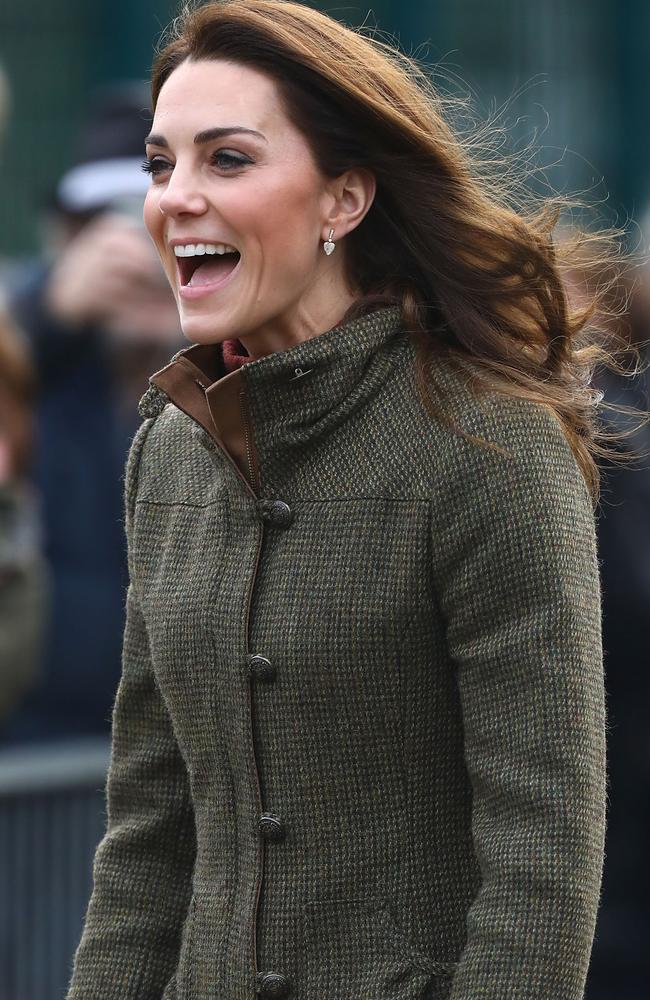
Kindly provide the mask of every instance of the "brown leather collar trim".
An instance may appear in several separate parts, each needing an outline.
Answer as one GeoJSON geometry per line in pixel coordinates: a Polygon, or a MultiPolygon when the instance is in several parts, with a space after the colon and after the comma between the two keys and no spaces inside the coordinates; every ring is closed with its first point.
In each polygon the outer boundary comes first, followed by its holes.
{"type": "MultiPolygon", "coordinates": [[[[180,355],[163,369],[151,376],[150,381],[161,389],[176,406],[201,425],[220,446],[237,456],[246,454],[245,433],[242,420],[242,396],[247,396],[241,368],[234,370],[208,385],[206,374],[185,355],[180,355]]],[[[257,470],[257,457],[251,435],[249,442],[252,460],[257,470]]]]}
{"type": "Polygon", "coordinates": [[[217,441],[218,435],[207,401],[205,391],[206,387],[206,374],[185,356],[181,356],[150,377],[150,382],[160,388],[176,406],[196,421],[217,441]]]}
{"type": "Polygon", "coordinates": [[[234,459],[254,490],[260,482],[259,461],[250,416],[246,383],[242,373],[244,366],[222,375],[211,382],[208,374],[190,359],[189,354],[194,353],[198,361],[203,353],[200,346],[195,345],[189,352],[180,354],[165,367],[150,377],[150,382],[160,388],[175,405],[202,426],[216,443],[234,459]]]}

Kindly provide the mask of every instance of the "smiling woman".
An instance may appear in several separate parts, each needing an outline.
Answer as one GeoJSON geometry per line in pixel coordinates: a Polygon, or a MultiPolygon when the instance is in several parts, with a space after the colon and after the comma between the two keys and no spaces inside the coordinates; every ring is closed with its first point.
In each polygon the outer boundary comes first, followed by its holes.
{"type": "Polygon", "coordinates": [[[184,333],[193,341],[211,344],[236,334],[253,358],[288,347],[333,326],[360,292],[347,287],[343,256],[329,262],[319,249],[318,236],[324,241],[333,227],[339,240],[359,224],[370,206],[375,186],[370,172],[355,168],[334,179],[319,171],[307,137],[291,121],[276,83],[268,74],[230,60],[187,59],[165,81],[157,100],[152,132],[147,138],[145,167],[153,177],[145,205],[145,220],[176,294],[184,333]],[[222,243],[235,247],[240,259],[202,264],[195,279],[186,265],[180,266],[174,247],[222,243]]]}
{"type": "Polygon", "coordinates": [[[445,118],[443,104],[423,70],[396,49],[300,4],[281,0],[226,0],[186,10],[157,57],[152,80],[154,119],[144,166],[151,176],[144,217],[177,301],[188,346],[150,378],[126,471],[126,524],[130,569],[122,677],[114,711],[107,829],[96,855],[94,885],[68,1000],[314,1000],[579,1000],[583,994],[599,898],[605,815],[605,733],[599,577],[594,518],[598,431],[590,379],[596,360],[608,361],[589,307],[570,308],[552,230],[560,199],[528,215],[508,205],[502,170],[489,183],[445,118]]]}

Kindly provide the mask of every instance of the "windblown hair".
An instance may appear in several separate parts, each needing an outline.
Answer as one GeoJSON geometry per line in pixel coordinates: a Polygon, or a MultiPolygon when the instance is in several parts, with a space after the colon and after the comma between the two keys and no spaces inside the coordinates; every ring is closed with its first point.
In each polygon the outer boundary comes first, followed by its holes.
{"type": "Polygon", "coordinates": [[[33,422],[32,409],[36,388],[36,377],[26,348],[21,337],[0,305],[0,437],[8,443],[12,475],[20,477],[26,474],[31,453],[33,434],[33,422]]]}
{"type": "Polygon", "coordinates": [[[599,425],[598,408],[605,405],[591,383],[597,363],[624,372],[612,349],[623,351],[624,340],[612,330],[623,309],[614,302],[623,253],[620,229],[602,229],[554,242],[553,233],[563,208],[578,204],[554,193],[534,207],[523,177],[518,181],[504,156],[481,158],[485,135],[466,136],[452,126],[452,113],[463,100],[440,94],[426,68],[388,42],[345,26],[325,14],[290,0],[222,0],[198,6],[189,4],[171,26],[155,59],[152,75],[153,107],[168,76],[184,61],[224,59],[254,68],[275,79],[289,119],[305,136],[323,175],[334,178],[357,166],[370,170],[378,183],[373,204],[362,222],[344,238],[345,258],[349,286],[361,294],[342,320],[350,320],[382,304],[401,304],[404,326],[417,344],[416,381],[428,412],[468,439],[491,448],[497,445],[473,437],[453,422],[453,404],[435,383],[436,360],[443,355],[466,379],[473,392],[495,391],[544,404],[558,417],[595,503],[599,495],[598,456],[615,460],[615,436],[599,425]],[[572,308],[562,268],[571,269],[576,258],[594,293],[572,308]]]}

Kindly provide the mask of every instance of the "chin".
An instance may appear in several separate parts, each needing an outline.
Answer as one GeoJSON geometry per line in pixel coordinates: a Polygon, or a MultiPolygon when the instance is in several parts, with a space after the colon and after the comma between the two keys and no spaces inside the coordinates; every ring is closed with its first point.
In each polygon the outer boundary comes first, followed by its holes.
{"type": "Polygon", "coordinates": [[[207,315],[200,315],[188,316],[181,313],[180,318],[182,332],[187,340],[199,344],[217,344],[236,336],[230,325],[225,325],[213,316],[207,315]]]}

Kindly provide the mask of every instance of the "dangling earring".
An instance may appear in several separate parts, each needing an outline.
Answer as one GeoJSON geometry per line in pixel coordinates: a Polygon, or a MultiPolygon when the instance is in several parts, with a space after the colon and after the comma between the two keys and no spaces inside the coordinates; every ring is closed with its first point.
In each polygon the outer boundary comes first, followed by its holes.
{"type": "Polygon", "coordinates": [[[334,250],[336,245],[332,240],[333,235],[335,230],[330,228],[328,239],[324,242],[323,247],[325,254],[329,256],[334,250]]]}

